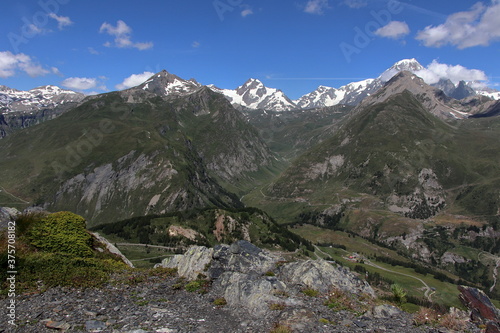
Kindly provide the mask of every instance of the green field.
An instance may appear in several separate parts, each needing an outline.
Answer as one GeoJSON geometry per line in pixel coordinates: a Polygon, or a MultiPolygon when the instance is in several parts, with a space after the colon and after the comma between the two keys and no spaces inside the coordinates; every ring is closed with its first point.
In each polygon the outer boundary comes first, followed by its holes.
{"type": "MultiPolygon", "coordinates": [[[[425,275],[416,273],[414,269],[400,266],[395,266],[373,259],[374,255],[388,257],[405,262],[410,262],[410,260],[400,255],[395,251],[374,244],[360,237],[351,235],[347,233],[339,231],[328,230],[309,225],[299,227],[291,229],[306,239],[313,240],[320,243],[329,243],[334,244],[333,247],[325,246],[318,247],[337,262],[353,270],[357,265],[362,266],[369,274],[378,273],[383,277],[391,280],[400,285],[407,291],[408,295],[420,298],[424,298],[425,286],[419,279],[426,283],[430,288],[434,288],[435,292],[431,296],[432,301],[438,304],[462,308],[458,298],[459,292],[456,285],[451,283],[439,281],[430,274],[425,275]],[[350,261],[345,257],[357,252],[363,258],[370,258],[364,262],[362,261],[356,262],[350,261]],[[340,248],[336,248],[337,245],[345,246],[346,250],[340,248]],[[380,267],[374,267],[368,264],[368,261],[380,267]]],[[[448,276],[458,280],[458,277],[447,273],[448,276]]],[[[316,251],[316,255],[326,257],[317,251],[316,251]]]]}

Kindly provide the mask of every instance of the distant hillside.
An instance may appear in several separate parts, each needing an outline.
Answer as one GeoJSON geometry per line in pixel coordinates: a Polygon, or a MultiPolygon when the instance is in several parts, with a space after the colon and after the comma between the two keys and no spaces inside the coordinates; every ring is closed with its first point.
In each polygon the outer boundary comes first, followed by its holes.
{"type": "Polygon", "coordinates": [[[277,224],[273,219],[264,212],[253,208],[246,208],[235,210],[211,209],[181,213],[143,216],[103,225],[97,226],[91,229],[114,239],[119,239],[126,242],[166,246],[174,248],[184,248],[190,245],[200,245],[213,246],[217,244],[229,244],[242,239],[266,248],[279,249],[287,251],[294,251],[302,247],[315,251],[310,242],[291,232],[286,228],[277,224]]]}
{"type": "Polygon", "coordinates": [[[11,194],[51,210],[71,210],[86,217],[91,224],[115,221],[133,216],[208,207],[242,207],[237,197],[222,187],[219,182],[251,181],[250,173],[257,172],[271,163],[271,154],[252,126],[248,125],[241,114],[232,107],[224,97],[203,87],[185,96],[162,97],[139,89],[99,95],[55,119],[12,135],[0,141],[0,169],[1,185],[11,194]]]}

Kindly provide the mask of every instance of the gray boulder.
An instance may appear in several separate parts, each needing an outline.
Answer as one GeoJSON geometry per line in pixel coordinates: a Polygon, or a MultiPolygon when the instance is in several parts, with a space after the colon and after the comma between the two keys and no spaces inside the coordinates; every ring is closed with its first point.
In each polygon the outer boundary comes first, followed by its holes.
{"type": "Polygon", "coordinates": [[[231,245],[218,245],[213,248],[207,248],[203,246],[192,246],[182,255],[178,255],[162,260],[161,267],[177,268],[179,276],[185,277],[189,279],[196,279],[199,273],[210,279],[216,279],[225,272],[236,272],[262,274],[274,268],[276,263],[284,258],[265,251],[246,241],[241,240],[231,245]]]}
{"type": "Polygon", "coordinates": [[[324,260],[320,259],[318,260],[313,260],[301,261],[289,263],[281,267],[280,272],[280,278],[288,282],[317,290],[321,292],[327,292],[333,288],[338,288],[344,291],[357,294],[363,293],[375,297],[375,292],[368,283],[360,279],[346,268],[331,264],[324,260]]]}
{"type": "Polygon", "coordinates": [[[21,214],[18,210],[14,208],[4,207],[0,207],[0,230],[7,228],[8,224],[8,222],[12,222],[13,221],[21,214]]]}
{"type": "Polygon", "coordinates": [[[281,256],[261,249],[246,241],[241,240],[231,245],[218,245],[211,249],[201,246],[193,246],[184,255],[177,255],[162,262],[161,267],[177,268],[179,276],[194,280],[201,274],[212,281],[212,293],[224,297],[229,306],[246,308],[252,315],[262,316],[268,312],[270,305],[277,303],[292,307],[303,304],[300,298],[293,295],[301,295],[300,290],[304,287],[312,288],[322,292],[329,292],[333,286],[351,293],[362,293],[375,296],[373,289],[345,268],[332,265],[324,260],[311,260],[289,263],[278,268],[277,263],[284,260],[281,256]],[[290,296],[285,298],[279,296],[285,294],[290,296]]]}
{"type": "Polygon", "coordinates": [[[374,318],[380,318],[384,319],[391,318],[398,316],[402,314],[402,311],[396,307],[388,304],[383,304],[374,307],[366,314],[374,318]]]}
{"type": "MultiPolygon", "coordinates": [[[[226,300],[229,306],[243,306],[250,310],[254,315],[259,316],[263,315],[269,310],[269,306],[274,303],[285,303],[274,294],[278,291],[283,291],[287,288],[285,284],[273,277],[267,277],[250,273],[250,274],[238,272],[225,272],[213,284],[214,289],[222,294],[226,300]]],[[[292,302],[292,300],[286,300],[292,302]]]]}
{"type": "Polygon", "coordinates": [[[211,247],[210,249],[203,246],[192,246],[182,255],[176,255],[172,257],[164,259],[161,264],[162,267],[171,268],[177,268],[179,276],[187,278],[192,280],[197,278],[199,274],[207,275],[207,270],[213,259],[213,253],[214,251],[211,247]]]}

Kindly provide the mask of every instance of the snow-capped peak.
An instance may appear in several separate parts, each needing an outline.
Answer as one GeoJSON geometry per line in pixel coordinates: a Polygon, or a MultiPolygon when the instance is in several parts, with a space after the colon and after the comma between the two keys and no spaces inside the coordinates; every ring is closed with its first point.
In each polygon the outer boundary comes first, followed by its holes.
{"type": "Polygon", "coordinates": [[[162,71],[152,76],[147,80],[143,83],[133,89],[140,89],[154,93],[162,96],[173,95],[184,95],[189,94],[199,89],[202,85],[193,79],[185,80],[175,75],[170,73],[163,69],[162,71]]]}
{"type": "Polygon", "coordinates": [[[70,103],[78,103],[85,97],[83,94],[72,91],[63,89],[59,87],[50,85],[35,88],[28,91],[21,91],[4,86],[0,86],[0,106],[2,109],[1,113],[14,112],[30,112],[48,108],[54,108],[63,104],[70,103]]]}
{"type": "Polygon", "coordinates": [[[402,71],[407,71],[415,73],[425,68],[414,58],[410,59],[404,59],[397,62],[388,69],[383,72],[383,73],[377,78],[383,82],[389,81],[393,76],[402,71]]]}
{"type": "Polygon", "coordinates": [[[236,107],[241,106],[252,109],[261,109],[277,111],[286,111],[297,108],[296,106],[281,90],[267,87],[259,80],[254,78],[251,78],[242,85],[233,90],[227,89],[221,89],[212,85],[208,87],[216,92],[224,94],[227,99],[236,107]]]}

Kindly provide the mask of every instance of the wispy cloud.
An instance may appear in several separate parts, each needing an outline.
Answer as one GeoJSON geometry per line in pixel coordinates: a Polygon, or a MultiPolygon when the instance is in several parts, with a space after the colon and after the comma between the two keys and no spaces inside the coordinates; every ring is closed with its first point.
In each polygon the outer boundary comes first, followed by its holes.
{"type": "Polygon", "coordinates": [[[406,22],[396,21],[391,21],[391,22],[375,31],[375,34],[381,37],[396,39],[402,38],[410,33],[410,29],[406,22]]]}
{"type": "Polygon", "coordinates": [[[154,73],[146,71],[140,74],[133,74],[129,77],[125,78],[123,82],[115,86],[117,90],[121,90],[133,87],[139,85],[144,82],[152,76],[154,75],[154,73]]]}
{"type": "Polygon", "coordinates": [[[100,53],[100,52],[96,50],[92,47],[88,47],[88,52],[91,54],[95,55],[99,55],[100,53]]]}
{"type": "Polygon", "coordinates": [[[201,43],[197,41],[194,41],[191,46],[194,48],[199,48],[201,45],[201,43]]]}
{"type": "Polygon", "coordinates": [[[430,47],[440,47],[450,44],[455,46],[459,49],[463,49],[478,46],[487,46],[492,42],[500,40],[500,0],[492,0],[491,6],[486,6],[480,2],[473,5],[469,11],[457,12],[447,17],[445,23],[437,26],[428,26],[423,30],[418,33],[416,39],[422,41],[425,46],[430,47]]]}
{"type": "Polygon", "coordinates": [[[243,17],[246,17],[255,13],[253,11],[251,8],[247,8],[245,9],[241,12],[241,16],[243,17]]]}
{"type": "Polygon", "coordinates": [[[106,33],[110,35],[115,37],[114,42],[115,43],[107,42],[103,46],[110,47],[114,46],[120,48],[135,48],[139,50],[144,50],[152,48],[155,45],[151,42],[133,42],[131,39],[132,30],[123,20],[118,20],[116,26],[114,26],[106,22],[101,25],[100,29],[100,33],[106,33]]]}
{"type": "Polygon", "coordinates": [[[324,14],[324,11],[329,8],[328,0],[309,0],[305,6],[304,11],[305,12],[311,14],[320,15],[324,14]]]}
{"type": "Polygon", "coordinates": [[[48,16],[58,22],[58,29],[61,30],[65,27],[68,26],[72,25],[73,23],[69,17],[61,16],[59,16],[54,13],[50,13],[48,16]]]}
{"type": "MultiPolygon", "coordinates": [[[[104,91],[108,90],[102,81],[106,79],[105,77],[101,76],[98,78],[76,77],[71,77],[66,79],[61,82],[61,85],[66,88],[73,90],[82,91],[93,89],[96,89],[104,91]]],[[[92,94],[88,92],[84,92],[87,94],[92,94]]]]}
{"type": "Polygon", "coordinates": [[[75,90],[86,90],[95,88],[98,84],[98,82],[96,78],[76,77],[72,77],[65,79],[61,84],[63,87],[75,90]]]}
{"type": "Polygon", "coordinates": [[[365,0],[344,0],[344,2],[343,3],[348,6],[348,7],[357,9],[360,8],[367,6],[368,2],[365,0]]]}
{"type": "Polygon", "coordinates": [[[40,64],[35,61],[29,56],[22,53],[14,54],[9,51],[0,52],[0,78],[6,78],[14,76],[20,72],[23,72],[27,74],[32,77],[44,76],[52,72],[44,68],[40,64]]]}

